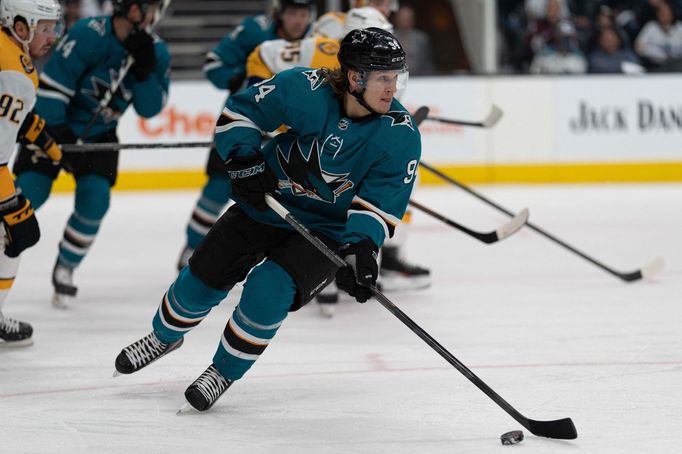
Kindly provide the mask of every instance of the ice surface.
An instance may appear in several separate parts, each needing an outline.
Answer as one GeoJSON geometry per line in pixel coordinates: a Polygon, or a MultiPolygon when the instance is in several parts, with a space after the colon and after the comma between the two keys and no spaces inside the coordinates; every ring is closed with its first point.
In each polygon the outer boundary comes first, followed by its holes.
{"type": "MultiPolygon", "coordinates": [[[[521,427],[378,303],[358,304],[343,300],[332,319],[321,318],[314,303],[289,317],[273,343],[244,379],[234,385],[208,413],[176,416],[185,388],[209,365],[225,322],[239,297],[237,290],[189,335],[182,348],[135,375],[112,378],[115,357],[122,347],[148,333],[156,306],[174,275],[174,266],[182,246],[184,227],[197,194],[193,192],[115,193],[99,237],[75,277],[81,292],[68,311],[52,309],[50,276],[63,226],[73,204],[71,196],[56,195],[38,212],[44,235],[39,245],[25,253],[17,282],[3,312],[34,324],[36,345],[26,349],[0,350],[0,452],[15,453],[343,453],[487,453],[519,450],[525,453],[678,453],[682,418],[682,185],[519,186],[484,186],[476,189],[513,211],[528,206],[532,222],[610,266],[626,272],[644,266],[660,254],[667,265],[652,281],[626,284],[526,228],[498,244],[485,245],[417,212],[408,245],[409,259],[432,268],[434,285],[426,291],[388,295],[396,304],[526,417],[540,420],[573,417],[580,437],[575,441],[544,440],[528,434],[520,446],[502,447],[498,435],[521,427]]],[[[509,218],[454,187],[420,188],[414,199],[470,227],[490,232],[509,218]]]]}

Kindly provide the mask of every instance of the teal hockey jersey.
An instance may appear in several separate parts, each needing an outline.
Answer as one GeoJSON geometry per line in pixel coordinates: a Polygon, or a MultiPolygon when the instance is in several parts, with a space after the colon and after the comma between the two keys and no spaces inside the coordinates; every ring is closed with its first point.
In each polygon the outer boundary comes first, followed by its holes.
{"type": "MultiPolygon", "coordinates": [[[[218,121],[216,131],[216,147],[224,160],[234,155],[249,155],[261,150],[261,137],[266,132],[273,131],[283,124],[289,128],[288,132],[275,136],[262,149],[265,159],[279,179],[279,201],[309,228],[322,233],[341,243],[371,239],[378,247],[391,235],[404,214],[414,184],[421,151],[421,138],[411,116],[397,100],[393,100],[390,111],[384,115],[373,115],[357,120],[345,116],[341,101],[325,82],[319,69],[293,68],[250,87],[229,98],[218,121]]],[[[242,209],[254,219],[269,224],[289,228],[272,210],[261,212],[243,203],[242,209]]]]}
{"type": "Polygon", "coordinates": [[[207,55],[203,70],[207,78],[219,89],[236,88],[229,86],[237,81],[243,80],[246,70],[246,62],[249,55],[263,41],[278,39],[275,22],[269,17],[264,15],[259,15],[246,18],[237,28],[222,39],[207,55]]]}
{"type": "MultiPolygon", "coordinates": [[[[111,15],[83,19],[77,22],[61,40],[41,75],[35,111],[51,125],[67,124],[76,135],[80,136],[96,111],[100,101],[113,81],[117,79],[120,68],[129,53],[113,33],[111,15]]],[[[87,142],[93,141],[105,133],[115,129],[119,118],[131,103],[139,115],[148,118],[158,114],[166,103],[170,79],[170,56],[165,43],[155,36],[156,70],[144,81],[137,81],[131,73],[127,74],[107,107],[90,130],[87,142]]]]}

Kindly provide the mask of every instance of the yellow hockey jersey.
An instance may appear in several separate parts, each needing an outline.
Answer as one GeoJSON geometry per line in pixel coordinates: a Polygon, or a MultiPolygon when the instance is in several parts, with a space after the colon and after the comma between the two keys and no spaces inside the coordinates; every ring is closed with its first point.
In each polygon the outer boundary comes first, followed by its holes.
{"type": "Polygon", "coordinates": [[[3,28],[0,32],[0,199],[5,198],[14,193],[14,186],[7,168],[8,162],[14,150],[18,132],[26,116],[32,109],[35,103],[38,84],[37,71],[34,67],[30,57],[24,51],[22,47],[15,43],[3,28]]]}

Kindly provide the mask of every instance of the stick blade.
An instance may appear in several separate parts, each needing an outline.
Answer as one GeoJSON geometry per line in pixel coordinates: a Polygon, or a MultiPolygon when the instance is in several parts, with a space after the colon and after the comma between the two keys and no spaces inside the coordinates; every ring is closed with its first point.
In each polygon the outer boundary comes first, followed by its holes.
{"type": "Polygon", "coordinates": [[[484,127],[488,128],[492,127],[497,124],[502,117],[503,116],[503,112],[500,108],[493,104],[491,111],[486,119],[482,123],[484,127]]]}
{"type": "Polygon", "coordinates": [[[569,418],[565,418],[560,420],[548,421],[540,421],[528,420],[528,424],[526,427],[530,432],[537,436],[541,436],[556,439],[577,439],[577,432],[573,421],[569,418]]]}
{"type": "Polygon", "coordinates": [[[658,257],[651,262],[640,269],[632,272],[626,273],[614,273],[619,277],[626,282],[631,282],[638,281],[642,279],[648,279],[652,277],[661,271],[664,266],[664,262],[662,258],[658,257]]]}
{"type": "Polygon", "coordinates": [[[497,240],[501,240],[504,239],[518,231],[527,221],[529,216],[529,210],[526,208],[524,208],[509,221],[498,229],[496,232],[497,240]]]}
{"type": "Polygon", "coordinates": [[[648,279],[657,274],[663,269],[664,265],[664,261],[662,257],[658,257],[641,269],[641,274],[644,279],[648,279]]]}
{"type": "Polygon", "coordinates": [[[421,106],[416,110],[412,116],[414,123],[417,127],[426,119],[428,115],[430,110],[428,106],[421,106]]]}

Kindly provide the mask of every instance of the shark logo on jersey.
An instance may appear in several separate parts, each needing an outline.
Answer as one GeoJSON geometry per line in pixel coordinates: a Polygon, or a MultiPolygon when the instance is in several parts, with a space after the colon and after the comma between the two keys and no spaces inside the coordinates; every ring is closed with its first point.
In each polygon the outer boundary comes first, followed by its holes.
{"type": "Polygon", "coordinates": [[[324,171],[320,164],[320,153],[317,139],[314,139],[310,147],[310,152],[307,158],[303,155],[298,139],[295,139],[289,149],[288,158],[277,145],[277,157],[280,165],[287,177],[288,181],[280,184],[281,189],[289,187],[294,195],[307,197],[329,203],[334,203],[339,195],[353,187],[354,183],[346,178],[350,174],[334,174],[324,171]]]}
{"type": "Polygon", "coordinates": [[[349,124],[348,120],[344,118],[345,119],[341,119],[338,124],[338,128],[341,130],[345,130],[347,129],[349,124]]]}
{"type": "MultiPolygon", "coordinates": [[[[87,89],[82,89],[83,94],[93,99],[98,104],[103,99],[111,84],[108,82],[94,75],[89,79],[93,90],[87,89]]],[[[102,110],[102,117],[107,123],[116,120],[121,117],[122,111],[114,105],[112,105],[113,99],[108,106],[102,110]]],[[[118,88],[113,98],[117,96],[124,99],[126,101],[130,101],[132,98],[132,92],[126,88],[124,83],[121,83],[118,88]]],[[[109,80],[112,81],[118,79],[118,72],[114,69],[109,69],[109,80]]]]}
{"type": "Polygon", "coordinates": [[[314,91],[322,85],[324,80],[317,69],[314,70],[304,71],[302,73],[307,79],[311,85],[311,90],[314,91]]]}
{"type": "Polygon", "coordinates": [[[410,129],[414,131],[414,127],[413,124],[412,119],[409,113],[404,111],[390,111],[385,114],[381,117],[387,117],[391,118],[392,124],[391,122],[391,127],[398,126],[406,126],[410,128],[410,129]]]}

